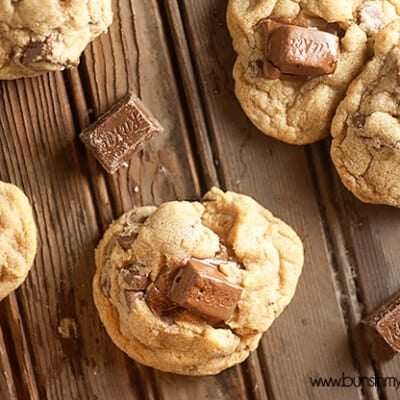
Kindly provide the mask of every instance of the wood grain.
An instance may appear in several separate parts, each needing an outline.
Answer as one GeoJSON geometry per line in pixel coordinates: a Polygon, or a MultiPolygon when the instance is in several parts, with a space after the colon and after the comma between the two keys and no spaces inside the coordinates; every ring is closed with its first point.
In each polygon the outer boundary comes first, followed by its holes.
{"type": "Polygon", "coordinates": [[[0,398],[8,399],[11,398],[16,398],[16,389],[14,381],[13,372],[11,368],[11,363],[8,356],[6,344],[4,338],[3,331],[4,330],[0,329],[0,398]]]}
{"type": "MultiPolygon", "coordinates": [[[[173,199],[192,199],[201,197],[201,192],[193,154],[191,149],[187,124],[167,46],[166,37],[163,33],[163,22],[157,2],[129,1],[120,1],[114,10],[116,18],[109,35],[94,43],[86,53],[81,70],[82,77],[87,77],[89,84],[85,90],[97,117],[130,89],[138,94],[164,126],[164,133],[147,145],[142,153],[132,159],[128,168],[106,178],[109,189],[108,195],[116,216],[135,205],[146,204],[156,204],[173,199]],[[95,61],[102,57],[111,61],[107,63],[107,69],[95,61]],[[139,191],[135,192],[137,186],[139,191]]],[[[243,377],[239,368],[233,368],[217,377],[209,377],[190,379],[168,374],[155,373],[155,382],[158,395],[163,399],[177,398],[182,399],[204,399],[216,392],[221,399],[239,398],[244,400],[247,396],[243,377]]],[[[201,179],[212,180],[212,168],[208,168],[209,173],[201,179]]],[[[98,208],[98,214],[102,215],[102,210],[98,208]]],[[[78,114],[86,112],[78,109],[78,114]]],[[[207,147],[206,139],[203,147],[207,147]]],[[[100,204],[108,201],[103,199],[100,204]]]]}
{"type": "Polygon", "coordinates": [[[327,391],[317,391],[310,386],[309,377],[326,377],[340,375],[344,370],[350,377],[357,374],[350,352],[346,329],[337,293],[337,288],[330,265],[331,259],[329,255],[321,218],[307,159],[304,148],[285,145],[263,136],[250,124],[241,111],[232,93],[233,84],[231,74],[234,57],[225,23],[225,5],[209,1],[204,1],[194,4],[184,3],[183,8],[189,41],[197,71],[208,123],[213,138],[215,158],[219,160],[222,179],[227,188],[248,193],[296,228],[305,242],[306,261],[305,268],[295,299],[288,309],[275,323],[272,329],[266,333],[259,353],[265,369],[264,384],[269,387],[270,398],[295,398],[300,393],[316,399],[358,399],[362,397],[361,391],[355,388],[344,391],[339,388],[332,388],[327,391]]]}
{"type": "Polygon", "coordinates": [[[93,399],[200,400],[206,399],[277,400],[318,399],[353,400],[396,400],[399,392],[390,387],[338,388],[313,388],[308,378],[351,376],[400,377],[400,359],[388,359],[371,335],[360,324],[360,319],[400,289],[400,276],[398,272],[400,225],[398,210],[362,204],[343,188],[329,160],[329,141],[306,147],[289,146],[266,137],[251,125],[234,97],[231,71],[235,58],[225,21],[226,3],[209,0],[121,0],[113,2],[115,18],[109,34],[104,35],[86,49],[79,68],[34,79],[0,83],[0,179],[13,182],[25,191],[32,202],[38,227],[39,247],[35,263],[25,284],[0,305],[0,400],[42,399],[47,400],[93,399]],[[102,326],[92,300],[93,250],[110,221],[134,205],[155,204],[174,199],[198,199],[212,184],[249,194],[296,229],[304,241],[306,262],[294,301],[265,335],[259,348],[247,361],[216,376],[194,378],[162,373],[140,365],[127,357],[113,345],[102,326]],[[111,176],[107,175],[78,139],[79,132],[129,91],[133,91],[146,103],[165,128],[164,132],[133,157],[128,167],[111,176]]]}

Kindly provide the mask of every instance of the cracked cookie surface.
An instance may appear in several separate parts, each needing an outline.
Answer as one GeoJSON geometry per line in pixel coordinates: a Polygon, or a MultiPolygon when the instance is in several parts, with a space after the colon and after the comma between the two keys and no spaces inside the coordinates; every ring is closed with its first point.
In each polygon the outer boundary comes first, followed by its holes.
{"type": "Polygon", "coordinates": [[[233,71],[235,83],[235,93],[243,109],[254,125],[266,134],[288,143],[303,144],[315,142],[327,134],[338,103],[342,100],[349,84],[360,71],[365,63],[377,32],[385,25],[400,15],[400,2],[396,0],[339,1],[323,0],[230,0],[228,5],[227,20],[237,58],[233,71]],[[301,26],[311,27],[337,34],[340,39],[340,53],[335,71],[328,75],[303,79],[265,79],[262,66],[264,57],[265,38],[260,23],[265,17],[301,26]]]}
{"type": "Polygon", "coordinates": [[[348,90],[346,97],[339,106],[332,125],[332,133],[333,137],[331,153],[334,164],[345,186],[361,200],[365,202],[390,205],[400,207],[400,19],[385,27],[377,36],[374,47],[375,56],[367,65],[361,74],[353,81],[348,90]]]}
{"type": "Polygon", "coordinates": [[[0,181],[0,301],[23,283],[31,267],[36,251],[37,242],[36,235],[36,229],[30,204],[24,193],[17,187],[11,184],[0,181]]]}
{"type": "Polygon", "coordinates": [[[248,196],[212,188],[200,202],[167,202],[158,207],[139,207],[127,212],[111,225],[105,233],[96,250],[96,272],[93,282],[94,299],[101,319],[108,333],[116,345],[134,359],[146,365],[165,371],[188,375],[200,375],[215,374],[224,369],[243,361],[258,344],[263,332],[267,330],[293,297],[303,264],[303,249],[301,241],[292,229],[248,196]],[[181,270],[186,262],[193,259],[207,261],[231,284],[242,288],[240,299],[232,315],[222,323],[215,324],[188,310],[174,304],[168,296],[168,290],[174,271],[181,270]]]}
{"type": "Polygon", "coordinates": [[[80,55],[89,42],[105,31],[111,23],[112,19],[111,0],[90,0],[86,1],[76,0],[63,1],[57,0],[0,0],[0,79],[12,79],[35,76],[50,71],[61,70],[78,64],[80,55]]]}

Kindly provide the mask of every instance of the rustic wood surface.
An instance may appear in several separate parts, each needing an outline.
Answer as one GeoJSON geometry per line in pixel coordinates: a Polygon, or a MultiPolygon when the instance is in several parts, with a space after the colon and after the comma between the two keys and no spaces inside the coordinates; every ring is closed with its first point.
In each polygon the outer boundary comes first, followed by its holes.
{"type": "Polygon", "coordinates": [[[396,209],[362,204],[343,188],[329,160],[329,139],[308,147],[289,146],[262,135],[246,118],[234,96],[231,72],[235,57],[225,23],[226,1],[204,0],[114,0],[115,19],[110,31],[87,48],[78,69],[27,80],[0,83],[0,179],[12,182],[24,189],[33,204],[39,232],[39,248],[34,267],[24,285],[0,304],[0,399],[106,399],[233,399],[304,400],[398,399],[399,392],[390,387],[314,388],[308,378],[351,376],[400,377],[400,358],[388,359],[359,321],[400,288],[400,276],[398,272],[400,212],[396,209]],[[135,363],[116,348],[106,334],[96,313],[91,294],[91,280],[94,272],[93,249],[110,221],[134,205],[156,204],[173,199],[197,199],[212,185],[249,194],[296,229],[304,241],[306,262],[296,296],[289,307],[264,336],[259,349],[245,362],[214,377],[193,378],[162,373],[135,363]],[[109,177],[85,150],[78,138],[79,132],[123,96],[130,89],[140,96],[163,124],[165,132],[147,145],[143,152],[133,157],[127,169],[109,177]]]}

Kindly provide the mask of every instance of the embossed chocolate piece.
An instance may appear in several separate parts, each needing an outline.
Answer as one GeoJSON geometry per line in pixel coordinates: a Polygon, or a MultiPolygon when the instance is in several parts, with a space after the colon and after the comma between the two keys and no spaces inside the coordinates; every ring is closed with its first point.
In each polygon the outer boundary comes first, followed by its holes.
{"type": "Polygon", "coordinates": [[[265,31],[266,38],[264,68],[263,67],[265,77],[269,79],[277,79],[281,74],[285,74],[297,76],[318,76],[333,73],[336,67],[339,53],[339,40],[337,36],[330,33],[315,29],[277,22],[273,20],[268,19],[261,22],[265,31]]]}
{"type": "Polygon", "coordinates": [[[389,301],[363,320],[363,323],[374,329],[384,340],[396,353],[400,353],[400,293],[389,300],[389,301]]]}
{"type": "Polygon", "coordinates": [[[129,94],[113,107],[97,121],[80,134],[80,138],[105,169],[111,174],[115,172],[129,160],[133,154],[141,150],[150,139],[163,130],[159,123],[152,115],[145,105],[133,94],[129,94]]]}
{"type": "Polygon", "coordinates": [[[228,320],[232,315],[240,298],[242,291],[240,286],[228,282],[223,274],[217,270],[217,268],[210,264],[199,260],[190,259],[185,267],[183,267],[178,270],[170,288],[169,293],[171,300],[188,310],[202,317],[213,324],[219,322],[228,320]]]}

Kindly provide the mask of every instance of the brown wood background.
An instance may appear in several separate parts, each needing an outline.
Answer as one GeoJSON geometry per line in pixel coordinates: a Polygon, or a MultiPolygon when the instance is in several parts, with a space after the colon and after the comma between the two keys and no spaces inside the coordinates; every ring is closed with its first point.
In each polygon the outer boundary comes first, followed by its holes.
{"type": "Polygon", "coordinates": [[[115,19],[109,34],[103,36],[87,48],[78,69],[62,73],[48,74],[36,79],[0,82],[0,179],[12,182],[23,188],[32,201],[39,230],[40,242],[35,264],[25,284],[0,304],[0,399],[141,399],[233,399],[304,400],[399,399],[399,392],[390,387],[337,388],[312,388],[308,377],[370,376],[400,377],[400,357],[388,361],[359,322],[362,317],[379,305],[400,288],[399,258],[400,212],[396,209],[362,204],[342,187],[329,159],[329,140],[307,147],[288,146],[262,135],[247,120],[233,94],[232,67],[235,58],[225,23],[226,1],[206,0],[122,0],[114,2],[115,19]],[[191,378],[162,373],[142,366],[129,359],[111,343],[100,322],[92,302],[93,249],[110,221],[134,205],[158,204],[169,199],[197,199],[213,184],[250,195],[292,225],[304,240],[306,256],[305,268],[294,301],[265,335],[259,348],[246,362],[215,377],[191,378]],[[107,175],[87,153],[78,139],[79,132],[130,90],[135,91],[149,106],[165,127],[165,132],[132,159],[129,168],[113,176],[107,175]],[[76,333],[64,338],[57,329],[65,317],[76,322],[76,333]]]}

